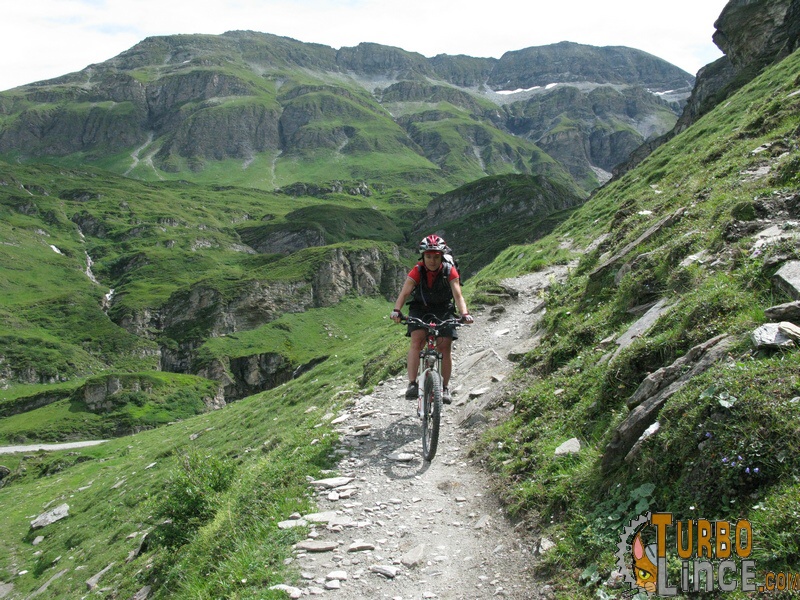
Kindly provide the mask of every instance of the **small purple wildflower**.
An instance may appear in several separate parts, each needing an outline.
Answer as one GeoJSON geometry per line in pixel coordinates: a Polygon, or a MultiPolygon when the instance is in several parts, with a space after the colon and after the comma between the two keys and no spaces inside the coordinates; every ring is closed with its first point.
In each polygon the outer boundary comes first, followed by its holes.
{"type": "Polygon", "coordinates": [[[749,474],[750,474],[750,469],[748,466],[745,470],[746,473],[749,474]]]}
{"type": "Polygon", "coordinates": [[[727,463],[728,462],[728,458],[727,457],[723,457],[722,461],[723,463],[727,463]]]}

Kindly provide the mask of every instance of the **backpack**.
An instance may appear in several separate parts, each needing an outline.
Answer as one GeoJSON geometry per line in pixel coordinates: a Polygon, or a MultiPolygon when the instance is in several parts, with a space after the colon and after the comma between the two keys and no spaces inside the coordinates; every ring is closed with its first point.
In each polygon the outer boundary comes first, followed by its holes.
{"type": "Polygon", "coordinates": [[[455,266],[456,270],[460,273],[457,259],[455,258],[452,250],[449,246],[445,246],[445,250],[443,256],[443,261],[452,265],[455,266]]]}

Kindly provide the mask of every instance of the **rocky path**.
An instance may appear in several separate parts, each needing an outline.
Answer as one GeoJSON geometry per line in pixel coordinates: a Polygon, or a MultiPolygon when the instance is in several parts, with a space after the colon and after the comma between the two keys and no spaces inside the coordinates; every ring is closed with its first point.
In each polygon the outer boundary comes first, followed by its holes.
{"type": "Polygon", "coordinates": [[[511,408],[502,402],[504,380],[514,366],[507,355],[530,348],[534,328],[542,313],[541,290],[566,274],[566,268],[528,275],[504,282],[512,292],[499,306],[475,312],[476,324],[460,329],[454,352],[453,405],[445,406],[438,452],[432,464],[421,460],[421,426],[416,414],[416,402],[404,399],[405,376],[380,383],[371,394],[361,396],[340,415],[331,415],[342,436],[338,469],[327,478],[309,483],[317,492],[319,512],[309,515],[288,515],[281,527],[309,524],[310,537],[296,546],[294,559],[302,576],[301,584],[282,587],[290,598],[317,595],[346,600],[377,599],[407,600],[423,598],[482,599],[497,597],[519,600],[551,596],[549,589],[533,580],[532,567],[535,547],[509,522],[491,492],[489,478],[468,456],[468,449],[479,434],[481,423],[501,418],[511,408]]]}

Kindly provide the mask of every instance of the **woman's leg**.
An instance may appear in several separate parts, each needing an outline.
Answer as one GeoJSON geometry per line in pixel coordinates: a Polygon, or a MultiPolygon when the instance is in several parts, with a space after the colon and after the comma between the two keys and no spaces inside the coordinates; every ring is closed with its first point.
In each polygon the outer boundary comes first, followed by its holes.
{"type": "Polygon", "coordinates": [[[409,382],[413,382],[416,381],[418,374],[420,359],[419,354],[425,344],[426,338],[426,332],[422,329],[412,330],[410,335],[411,341],[407,357],[407,369],[409,382]]]}
{"type": "Polygon", "coordinates": [[[437,340],[437,349],[442,355],[442,372],[443,388],[448,388],[450,377],[452,369],[452,337],[439,337],[437,340]]]}

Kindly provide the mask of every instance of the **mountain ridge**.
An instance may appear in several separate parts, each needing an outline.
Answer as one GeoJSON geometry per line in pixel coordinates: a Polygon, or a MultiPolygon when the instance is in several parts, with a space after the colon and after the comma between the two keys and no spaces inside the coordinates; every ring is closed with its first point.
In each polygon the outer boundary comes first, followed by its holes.
{"type": "Polygon", "coordinates": [[[430,59],[404,49],[371,43],[338,49],[253,31],[233,31],[218,35],[175,35],[148,38],[118,56],[67,75],[0,93],[0,152],[8,160],[90,161],[110,170],[148,180],[182,177],[197,181],[222,173],[215,165],[228,160],[241,161],[241,177],[255,187],[272,188],[300,182],[320,184],[335,177],[324,174],[348,170],[350,179],[375,177],[362,166],[365,153],[383,152],[386,161],[395,164],[396,180],[444,191],[487,175],[552,172],[543,153],[576,154],[564,173],[550,173],[589,192],[603,181],[601,177],[649,137],[668,131],[678,117],[681,93],[674,90],[681,82],[686,97],[694,80],[689,74],[643,51],[619,47],[600,48],[567,42],[505,53],[501,59],[440,55],[430,59]],[[600,93],[608,97],[595,113],[591,96],[600,93]],[[670,102],[656,94],[672,90],[670,102]],[[413,123],[427,122],[424,132],[413,123]],[[268,164],[270,177],[260,175],[268,164]]]}

